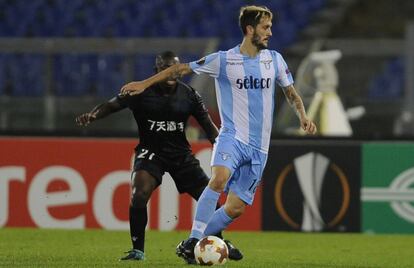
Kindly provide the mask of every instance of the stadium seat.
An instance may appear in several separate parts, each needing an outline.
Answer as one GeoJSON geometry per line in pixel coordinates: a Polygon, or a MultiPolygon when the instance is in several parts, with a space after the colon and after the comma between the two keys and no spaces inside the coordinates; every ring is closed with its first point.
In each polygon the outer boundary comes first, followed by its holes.
{"type": "Polygon", "coordinates": [[[155,60],[155,55],[139,55],[135,58],[134,67],[134,71],[135,69],[134,75],[134,79],[140,80],[145,78],[153,74],[154,74],[155,60]]]}
{"type": "Polygon", "coordinates": [[[279,23],[274,26],[273,31],[274,40],[271,41],[275,43],[274,45],[279,49],[283,48],[294,42],[297,35],[297,27],[294,22],[287,20],[281,20],[279,23]]]}
{"type": "MultiPolygon", "coordinates": [[[[245,5],[245,1],[238,0],[232,1],[206,1],[196,0],[184,2],[167,0],[135,1],[126,0],[122,1],[99,1],[77,0],[66,1],[60,0],[48,1],[42,0],[34,1],[11,1],[1,2],[5,14],[0,32],[4,36],[21,36],[25,35],[46,36],[104,36],[108,32],[106,28],[114,25],[111,33],[116,36],[138,36],[142,34],[146,36],[157,36],[161,35],[172,36],[190,35],[203,36],[211,36],[217,33],[217,29],[221,27],[229,27],[233,29],[234,21],[237,17],[237,12],[228,17],[229,10],[237,10],[240,6],[245,5]],[[154,20],[161,23],[152,23],[151,31],[139,31],[146,23],[144,19],[146,14],[153,14],[154,20]],[[225,21],[218,22],[216,18],[225,17],[225,21]],[[185,27],[184,31],[179,31],[177,25],[185,27]],[[193,23],[189,24],[187,19],[191,19],[193,23]],[[227,16],[216,16],[222,14],[227,16]]],[[[310,14],[324,5],[325,0],[279,0],[275,1],[258,1],[254,4],[265,4],[275,11],[278,17],[289,18],[289,24],[293,23],[302,27],[308,22],[310,14]]],[[[238,36],[239,32],[225,31],[232,37],[238,36]]]]}
{"type": "Polygon", "coordinates": [[[44,78],[44,57],[37,55],[29,55],[25,54],[23,55],[15,55],[11,56],[7,67],[9,72],[11,83],[11,87],[12,89],[10,93],[13,96],[27,96],[31,97],[42,96],[44,92],[45,87],[44,78]]]}
{"type": "Polygon", "coordinates": [[[61,96],[82,96],[92,94],[94,94],[96,90],[97,70],[97,63],[96,56],[92,55],[65,55],[56,57],[54,70],[55,90],[56,95],[61,96]]]}
{"type": "MultiPolygon", "coordinates": [[[[206,0],[177,1],[171,0],[155,0],[147,1],[125,0],[116,1],[108,0],[32,0],[0,1],[0,36],[11,37],[161,37],[220,37],[219,49],[227,49],[234,46],[240,42],[240,30],[235,20],[237,20],[239,7],[253,2],[252,1],[236,0],[232,1],[206,0]],[[151,19],[147,18],[151,13],[151,19]]],[[[56,94],[60,96],[80,96],[94,93],[104,96],[112,94],[112,89],[118,86],[123,77],[116,67],[116,56],[100,57],[96,55],[92,57],[67,55],[58,55],[54,61],[55,68],[53,76],[56,94]],[[99,65],[102,61],[107,64],[105,70],[99,70],[99,65]]],[[[273,29],[274,39],[271,43],[272,48],[281,49],[291,44],[296,40],[298,31],[309,23],[311,15],[325,4],[327,0],[276,0],[272,1],[258,0],[253,4],[266,5],[275,12],[278,22],[273,29]]],[[[24,89],[24,85],[14,79],[17,88],[12,92],[17,95],[32,94],[36,95],[43,92],[36,87],[43,84],[42,75],[31,74],[27,81],[34,83],[30,91],[24,89]]],[[[136,72],[134,76],[143,78],[152,73],[153,61],[153,55],[146,58],[140,58],[135,61],[136,72]]],[[[11,67],[21,66],[22,60],[12,57],[11,67]]],[[[38,60],[33,60],[35,65],[40,66],[38,60]]],[[[0,77],[5,75],[4,70],[0,77]]],[[[17,72],[11,73],[17,76],[17,72]]]]}
{"type": "Polygon", "coordinates": [[[120,56],[104,56],[98,58],[97,67],[97,95],[103,97],[109,97],[117,94],[122,86],[125,82],[126,78],[122,71],[123,58],[120,56]]]}
{"type": "MultiPolygon", "coordinates": [[[[303,27],[308,23],[311,11],[310,6],[310,4],[303,3],[299,4],[294,4],[294,3],[290,5],[288,12],[291,15],[289,16],[295,18],[294,22],[297,26],[302,28],[303,27]]],[[[294,1],[297,2],[299,1],[294,1]]]]}
{"type": "Polygon", "coordinates": [[[397,58],[388,62],[380,73],[372,79],[369,88],[368,93],[368,97],[374,100],[397,100],[403,96],[404,86],[404,66],[402,58],[397,58]]]}
{"type": "Polygon", "coordinates": [[[1,54],[0,55],[0,96],[1,96],[5,94],[6,80],[6,56],[1,54]]]}

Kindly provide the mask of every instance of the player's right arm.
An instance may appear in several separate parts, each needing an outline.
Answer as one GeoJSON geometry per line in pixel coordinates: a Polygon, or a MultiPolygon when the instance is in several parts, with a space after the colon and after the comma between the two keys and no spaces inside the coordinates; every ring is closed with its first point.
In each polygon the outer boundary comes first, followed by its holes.
{"type": "Polygon", "coordinates": [[[200,95],[194,90],[194,108],[192,114],[196,119],[205,132],[209,141],[213,144],[215,143],[215,140],[219,133],[219,131],[217,127],[210,116],[206,107],[200,95]]]}
{"type": "Polygon", "coordinates": [[[131,82],[125,85],[121,89],[121,94],[137,95],[143,92],[147,88],[155,84],[163,81],[176,79],[188,74],[192,73],[192,69],[190,67],[188,63],[179,63],[181,64],[176,64],[150,77],[142,81],[137,81],[131,82]]]}
{"type": "Polygon", "coordinates": [[[302,99],[299,95],[292,84],[288,86],[282,88],[283,91],[289,104],[293,109],[297,115],[300,120],[301,126],[304,131],[308,134],[316,134],[317,130],[316,124],[311,120],[307,117],[306,113],[302,99]]]}
{"type": "Polygon", "coordinates": [[[278,72],[276,75],[276,80],[280,87],[281,86],[284,93],[289,104],[293,109],[300,120],[301,126],[304,131],[308,134],[316,134],[317,128],[314,122],[307,117],[305,109],[303,103],[302,99],[298,93],[293,85],[293,78],[291,72],[290,72],[286,63],[283,58],[279,53],[275,52],[274,56],[276,57],[276,61],[278,65],[277,68],[278,72]]]}
{"type": "Polygon", "coordinates": [[[125,85],[121,89],[121,94],[137,95],[143,92],[147,88],[155,84],[166,80],[170,80],[175,79],[194,72],[197,74],[204,73],[216,78],[218,75],[220,68],[220,57],[218,52],[208,55],[198,60],[193,62],[187,63],[176,64],[154,75],[149,78],[142,81],[131,82],[125,85]]]}
{"type": "Polygon", "coordinates": [[[125,108],[126,107],[122,105],[117,97],[115,97],[104,103],[100,104],[96,106],[89,112],[80,115],[76,117],[75,121],[77,125],[82,126],[86,126],[90,124],[92,122],[99,119],[106,117],[111,114],[119,111],[125,108]]]}

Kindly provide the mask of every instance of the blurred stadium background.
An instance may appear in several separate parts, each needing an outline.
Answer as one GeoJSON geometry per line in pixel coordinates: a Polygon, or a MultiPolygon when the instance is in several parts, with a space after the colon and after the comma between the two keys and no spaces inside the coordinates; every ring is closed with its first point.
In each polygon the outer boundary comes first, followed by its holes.
{"type": "MultiPolygon", "coordinates": [[[[76,135],[135,134],[135,127],[131,116],[125,113],[80,131],[73,123],[73,115],[88,110],[94,104],[115,95],[125,82],[146,77],[153,72],[154,55],[166,49],[172,49],[180,55],[183,62],[196,59],[209,52],[235,46],[240,40],[240,31],[237,24],[238,9],[241,5],[254,3],[266,5],[277,13],[277,20],[273,29],[274,36],[270,47],[283,53],[296,76],[296,81],[303,81],[300,89],[309,103],[317,90],[313,68],[309,68],[299,76],[296,72],[302,61],[312,52],[338,49],[343,54],[335,65],[339,81],[336,89],[352,128],[353,137],[374,138],[388,138],[414,135],[413,124],[413,58],[413,27],[409,21],[413,16],[413,4],[409,1],[385,1],[321,0],[231,1],[195,0],[190,2],[161,0],[147,1],[73,0],[46,0],[23,1],[1,0],[0,5],[0,130],[4,133],[34,132],[42,134],[65,132],[76,135]]],[[[192,77],[188,80],[202,93],[216,120],[217,114],[213,86],[209,79],[192,77]]],[[[285,113],[274,125],[274,136],[290,135],[285,113]]]]}
{"type": "MultiPolygon", "coordinates": [[[[83,129],[74,125],[75,116],[116,95],[122,85],[129,81],[145,78],[153,73],[154,56],[165,50],[174,50],[184,62],[195,60],[210,52],[235,46],[242,38],[237,22],[239,6],[250,4],[266,5],[276,14],[270,48],[280,51],[289,65],[310,114],[317,122],[320,132],[317,138],[302,137],[297,120],[279,90],[272,134],[273,141],[262,185],[258,190],[254,206],[233,226],[231,230],[392,233],[414,234],[414,2],[406,0],[227,0],[30,0],[0,0],[0,227],[29,227],[74,229],[95,228],[127,230],[129,168],[136,136],[136,126],[131,113],[123,111],[83,129]]],[[[155,230],[189,230],[194,206],[189,206],[190,198],[178,196],[170,179],[166,181],[151,199],[149,228],[155,230]]],[[[185,80],[199,91],[206,103],[214,120],[219,124],[213,81],[205,76],[191,76],[185,80]]],[[[190,121],[188,131],[195,153],[208,174],[211,150],[195,122],[190,121]]],[[[382,267],[369,262],[366,267],[382,267]]]]}

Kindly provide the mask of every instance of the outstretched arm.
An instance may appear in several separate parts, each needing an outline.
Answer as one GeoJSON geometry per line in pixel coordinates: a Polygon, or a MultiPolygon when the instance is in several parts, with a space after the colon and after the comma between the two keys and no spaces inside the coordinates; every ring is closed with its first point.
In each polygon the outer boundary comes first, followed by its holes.
{"type": "Polygon", "coordinates": [[[89,112],[80,115],[76,117],[75,121],[77,125],[82,126],[86,126],[90,124],[91,122],[105,117],[111,114],[119,111],[125,108],[126,107],[121,106],[116,97],[115,97],[105,103],[100,104],[95,107],[89,112]]]}
{"type": "Polygon", "coordinates": [[[141,93],[147,88],[157,83],[167,80],[172,80],[183,76],[191,73],[192,69],[190,68],[188,63],[183,63],[179,64],[176,64],[142,81],[137,81],[128,83],[121,88],[121,94],[137,95],[141,93]]]}
{"type": "Polygon", "coordinates": [[[288,85],[290,86],[284,87],[282,88],[287,100],[290,105],[294,110],[300,120],[301,126],[304,131],[308,134],[316,134],[317,130],[315,123],[307,117],[303,103],[302,99],[301,98],[295,89],[293,85],[288,85]]]}

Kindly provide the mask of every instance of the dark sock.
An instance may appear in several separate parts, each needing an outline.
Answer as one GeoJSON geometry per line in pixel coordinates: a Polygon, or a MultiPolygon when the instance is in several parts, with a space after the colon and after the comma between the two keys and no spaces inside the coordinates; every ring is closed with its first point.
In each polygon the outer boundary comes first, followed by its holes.
{"type": "Polygon", "coordinates": [[[147,215],[147,208],[137,208],[130,206],[129,211],[129,215],[130,229],[131,239],[133,246],[134,249],[137,249],[143,252],[144,252],[145,234],[145,230],[147,223],[148,218],[147,215]]]}

